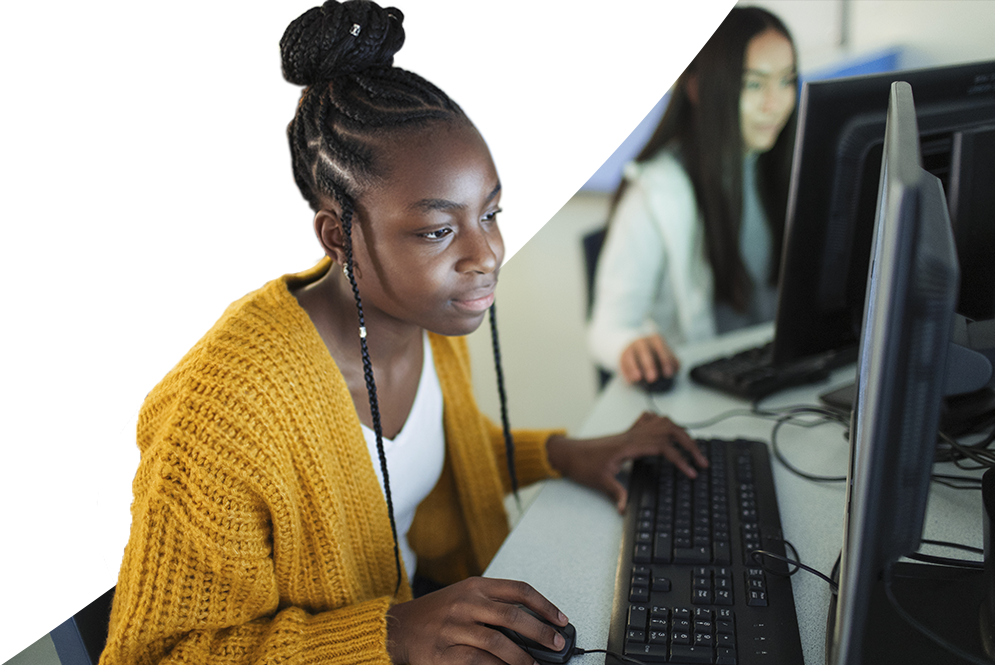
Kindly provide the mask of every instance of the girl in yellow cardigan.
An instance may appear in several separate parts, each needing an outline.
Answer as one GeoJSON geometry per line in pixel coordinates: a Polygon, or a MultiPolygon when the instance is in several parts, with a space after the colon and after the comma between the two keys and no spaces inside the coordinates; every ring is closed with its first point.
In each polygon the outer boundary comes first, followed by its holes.
{"type": "Polygon", "coordinates": [[[361,0],[329,1],[291,22],[281,42],[285,79],[305,87],[288,132],[295,180],[316,214],[313,227],[327,258],[310,271],[277,279],[236,302],[148,396],[137,424],[141,461],[134,483],[131,532],[121,569],[102,663],[324,663],[533,662],[525,652],[491,626],[506,626],[557,650],[563,645],[557,632],[517,607],[522,604],[558,626],[568,622],[555,606],[525,583],[478,578],[507,533],[502,496],[523,484],[558,473],[607,492],[622,508],[626,492],[613,477],[625,458],[662,453],[695,475],[676,448],[685,448],[701,466],[707,465],[689,436],[666,419],[645,415],[622,435],[574,442],[555,432],[514,432],[494,426],[478,411],[471,392],[464,335],[478,328],[492,304],[504,247],[496,221],[502,188],[487,146],[461,109],[429,81],[390,65],[404,38],[401,11],[361,0]]]}

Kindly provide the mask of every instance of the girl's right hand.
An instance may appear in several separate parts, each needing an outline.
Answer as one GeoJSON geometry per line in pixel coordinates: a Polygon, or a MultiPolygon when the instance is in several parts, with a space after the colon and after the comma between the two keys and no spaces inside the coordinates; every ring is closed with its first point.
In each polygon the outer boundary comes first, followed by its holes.
{"type": "Polygon", "coordinates": [[[563,638],[555,629],[532,616],[516,605],[524,605],[557,626],[565,626],[568,620],[556,607],[529,585],[523,582],[475,577],[467,579],[414,600],[395,605],[389,610],[387,620],[387,646],[392,663],[418,665],[432,663],[449,663],[467,665],[477,663],[519,665],[534,665],[534,659],[523,649],[499,631],[486,625],[507,627],[556,651],[564,648],[563,638]]]}
{"type": "Polygon", "coordinates": [[[654,334],[636,340],[631,343],[623,350],[620,361],[620,371],[627,382],[631,384],[641,380],[651,383],[662,375],[668,377],[673,376],[678,370],[680,366],[679,361],[662,336],[654,334]]]}

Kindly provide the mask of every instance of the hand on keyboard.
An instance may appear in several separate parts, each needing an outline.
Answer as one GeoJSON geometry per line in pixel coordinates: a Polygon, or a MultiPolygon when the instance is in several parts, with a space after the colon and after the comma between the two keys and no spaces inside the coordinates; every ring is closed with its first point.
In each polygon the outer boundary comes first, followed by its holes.
{"type": "Polygon", "coordinates": [[[605,492],[618,507],[619,512],[623,512],[627,502],[627,489],[616,478],[624,462],[631,459],[653,455],[662,455],[690,478],[697,478],[697,469],[708,468],[708,459],[699,451],[695,442],[687,433],[668,418],[644,412],[628,430],[616,435],[590,439],[574,440],[559,436],[551,436],[546,446],[550,464],[568,478],[586,486],[605,492]]]}

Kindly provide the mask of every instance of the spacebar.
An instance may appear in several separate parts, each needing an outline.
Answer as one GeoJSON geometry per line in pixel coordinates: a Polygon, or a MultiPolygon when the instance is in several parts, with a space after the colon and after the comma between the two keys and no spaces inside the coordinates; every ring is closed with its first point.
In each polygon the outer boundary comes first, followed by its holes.
{"type": "Polygon", "coordinates": [[[711,546],[700,546],[687,548],[675,547],[674,550],[673,562],[676,564],[706,564],[711,562],[711,546]]]}

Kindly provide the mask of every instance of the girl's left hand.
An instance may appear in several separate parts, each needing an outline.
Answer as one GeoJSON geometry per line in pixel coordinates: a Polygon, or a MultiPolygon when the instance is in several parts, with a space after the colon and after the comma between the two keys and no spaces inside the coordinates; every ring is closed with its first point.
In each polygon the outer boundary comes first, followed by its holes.
{"type": "Polygon", "coordinates": [[[696,443],[687,433],[668,418],[644,412],[628,430],[616,435],[590,439],[570,439],[560,436],[552,436],[547,442],[547,454],[551,465],[564,476],[589,487],[603,491],[615,502],[620,513],[624,511],[627,500],[627,490],[616,478],[624,461],[634,458],[653,455],[662,455],[677,466],[688,477],[693,478],[697,476],[696,468],[706,468],[709,462],[698,449],[696,443]],[[690,464],[681,449],[688,452],[695,464],[690,464]]]}

